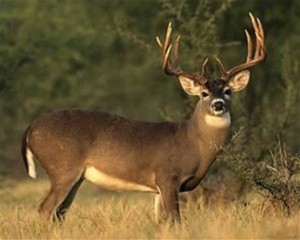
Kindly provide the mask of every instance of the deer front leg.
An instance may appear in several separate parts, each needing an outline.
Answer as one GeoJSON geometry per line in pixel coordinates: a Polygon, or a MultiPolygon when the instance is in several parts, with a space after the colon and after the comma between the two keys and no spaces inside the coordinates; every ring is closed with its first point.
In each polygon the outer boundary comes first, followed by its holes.
{"type": "Polygon", "coordinates": [[[159,192],[155,197],[155,219],[157,223],[168,222],[174,223],[175,222],[179,222],[180,224],[180,213],[179,204],[178,189],[177,185],[173,184],[168,184],[161,186],[157,186],[157,188],[159,192]]]}

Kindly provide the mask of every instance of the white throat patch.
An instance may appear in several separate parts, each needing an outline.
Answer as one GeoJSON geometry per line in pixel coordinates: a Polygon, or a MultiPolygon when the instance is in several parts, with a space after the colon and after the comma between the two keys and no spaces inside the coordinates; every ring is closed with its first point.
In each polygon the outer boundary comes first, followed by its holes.
{"type": "Polygon", "coordinates": [[[228,112],[221,116],[215,116],[207,114],[204,116],[204,120],[206,124],[212,127],[219,128],[226,128],[230,126],[231,122],[231,118],[229,112],[228,112]]]}

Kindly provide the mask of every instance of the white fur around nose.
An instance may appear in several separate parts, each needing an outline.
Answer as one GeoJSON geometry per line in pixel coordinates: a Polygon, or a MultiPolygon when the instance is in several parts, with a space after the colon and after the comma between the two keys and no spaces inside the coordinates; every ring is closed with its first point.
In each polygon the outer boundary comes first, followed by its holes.
{"type": "Polygon", "coordinates": [[[156,189],[152,189],[151,187],[146,186],[120,179],[120,178],[106,174],[95,168],[91,166],[88,166],[84,174],[85,178],[93,183],[110,190],[123,191],[135,191],[152,192],[156,192],[156,189]]]}
{"type": "Polygon", "coordinates": [[[217,102],[223,102],[221,103],[225,104],[225,101],[221,98],[217,98],[212,101],[212,105],[213,105],[217,102]]]}
{"type": "Polygon", "coordinates": [[[215,116],[207,114],[204,116],[204,120],[206,124],[212,127],[219,128],[226,128],[230,126],[231,122],[231,118],[229,113],[228,112],[220,116],[215,116]]]}

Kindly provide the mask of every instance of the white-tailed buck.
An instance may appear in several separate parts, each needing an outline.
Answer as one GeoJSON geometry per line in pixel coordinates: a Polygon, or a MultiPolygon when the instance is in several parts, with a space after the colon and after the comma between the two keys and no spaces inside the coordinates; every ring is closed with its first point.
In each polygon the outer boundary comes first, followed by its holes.
{"type": "Polygon", "coordinates": [[[29,174],[32,178],[36,177],[34,161],[38,161],[49,177],[51,184],[50,190],[39,209],[40,215],[47,219],[53,218],[61,220],[71,204],[82,181],[86,179],[104,188],[120,191],[138,191],[151,192],[155,194],[155,212],[157,221],[174,220],[180,220],[178,197],[179,192],[192,191],[205,175],[215,158],[217,151],[213,145],[223,145],[231,123],[230,114],[230,104],[231,92],[236,92],[246,88],[250,75],[248,69],[263,61],[266,56],[264,44],[264,33],[260,20],[250,15],[256,38],[254,50],[252,40],[246,30],[248,53],[245,62],[226,71],[220,59],[216,58],[217,63],[220,70],[220,77],[216,79],[209,79],[205,77],[207,59],[203,62],[201,75],[187,73],[179,67],[178,60],[179,37],[175,40],[173,57],[170,57],[172,47],[171,40],[171,23],[168,27],[164,44],[157,38],[158,43],[162,51],[163,69],[167,75],[171,75],[177,77],[186,93],[190,95],[198,95],[200,99],[190,119],[182,122],[148,122],[127,119],[110,113],[78,110],[65,110],[50,113],[35,120],[25,131],[22,146],[22,154],[29,174]]]}

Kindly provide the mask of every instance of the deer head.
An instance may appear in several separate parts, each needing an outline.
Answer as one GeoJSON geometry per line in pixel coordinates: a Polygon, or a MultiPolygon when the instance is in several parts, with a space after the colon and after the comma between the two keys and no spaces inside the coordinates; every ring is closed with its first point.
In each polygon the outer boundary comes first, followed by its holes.
{"type": "Polygon", "coordinates": [[[223,64],[220,59],[216,57],[217,64],[220,71],[220,77],[215,79],[210,79],[206,77],[206,68],[208,61],[207,57],[202,65],[202,71],[201,75],[186,72],[181,69],[178,63],[179,52],[178,54],[180,36],[175,40],[173,58],[170,57],[173,45],[171,43],[171,36],[172,28],[171,23],[169,23],[164,44],[160,40],[157,36],[156,40],[162,51],[163,69],[166,74],[174,76],[178,78],[185,92],[190,95],[196,95],[200,97],[200,101],[210,115],[221,116],[228,112],[230,108],[230,103],[231,93],[243,90],[248,84],[250,76],[248,69],[263,61],[266,57],[266,52],[264,44],[264,33],[262,25],[258,18],[254,18],[250,12],[249,15],[254,29],[256,40],[255,49],[253,52],[253,46],[251,38],[247,30],[245,32],[247,40],[248,50],[247,56],[245,62],[226,71],[223,64]]]}

